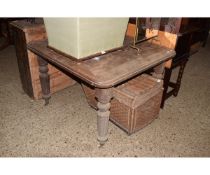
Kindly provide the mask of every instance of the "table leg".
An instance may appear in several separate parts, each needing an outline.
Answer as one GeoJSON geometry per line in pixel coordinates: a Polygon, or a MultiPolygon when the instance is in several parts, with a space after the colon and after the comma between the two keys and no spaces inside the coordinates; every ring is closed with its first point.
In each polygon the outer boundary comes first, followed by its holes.
{"type": "Polygon", "coordinates": [[[154,70],[153,77],[160,79],[163,79],[165,64],[166,63],[162,63],[162,64],[157,65],[159,66],[154,67],[154,70]]]}
{"type": "Polygon", "coordinates": [[[42,92],[42,96],[45,101],[45,105],[48,105],[49,103],[49,99],[51,98],[50,91],[50,80],[48,72],[48,65],[47,61],[46,61],[40,57],[38,57],[39,69],[39,73],[41,74],[39,74],[41,86],[42,92]]]}
{"type": "Polygon", "coordinates": [[[96,88],[96,98],[98,99],[98,103],[97,105],[98,109],[97,114],[97,126],[98,136],[98,140],[100,144],[100,145],[104,145],[105,143],[108,139],[108,127],[110,112],[110,102],[112,97],[112,93],[111,88],[109,89],[100,89],[96,88]]]}

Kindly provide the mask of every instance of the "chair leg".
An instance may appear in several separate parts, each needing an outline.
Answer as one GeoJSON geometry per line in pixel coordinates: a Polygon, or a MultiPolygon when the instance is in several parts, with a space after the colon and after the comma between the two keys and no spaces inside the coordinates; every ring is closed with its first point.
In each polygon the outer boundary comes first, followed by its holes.
{"type": "Polygon", "coordinates": [[[161,106],[162,110],[164,108],[164,104],[167,97],[167,93],[169,84],[172,71],[172,69],[170,69],[166,68],[165,70],[164,81],[164,86],[163,84],[164,88],[163,93],[161,104],[160,108],[161,106]]]}
{"type": "Polygon", "coordinates": [[[176,85],[173,95],[176,97],[178,94],[181,84],[181,82],[184,71],[185,65],[186,67],[187,60],[181,63],[178,75],[176,83],[176,85]]]}
{"type": "Polygon", "coordinates": [[[4,49],[10,45],[11,43],[11,38],[10,34],[9,23],[5,23],[6,27],[6,33],[7,31],[6,36],[3,36],[2,31],[1,25],[2,25],[0,22],[0,36],[4,37],[5,39],[4,43],[0,46],[0,51],[4,49]]]}

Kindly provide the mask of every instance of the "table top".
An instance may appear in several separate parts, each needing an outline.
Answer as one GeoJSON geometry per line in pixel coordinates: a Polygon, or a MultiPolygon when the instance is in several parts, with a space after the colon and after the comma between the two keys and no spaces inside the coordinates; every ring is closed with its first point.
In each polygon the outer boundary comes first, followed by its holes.
{"type": "Polygon", "coordinates": [[[165,48],[148,42],[144,42],[137,45],[137,47],[141,48],[141,52],[138,54],[137,50],[132,48],[128,47],[122,50],[120,50],[110,53],[105,54],[101,56],[78,62],[58,53],[55,51],[47,47],[48,43],[46,39],[43,41],[38,41],[32,42],[28,44],[28,49],[49,62],[63,69],[81,79],[91,85],[100,88],[107,88],[112,87],[136,75],[141,73],[146,70],[166,61],[170,59],[175,56],[175,51],[170,49],[165,48]]]}

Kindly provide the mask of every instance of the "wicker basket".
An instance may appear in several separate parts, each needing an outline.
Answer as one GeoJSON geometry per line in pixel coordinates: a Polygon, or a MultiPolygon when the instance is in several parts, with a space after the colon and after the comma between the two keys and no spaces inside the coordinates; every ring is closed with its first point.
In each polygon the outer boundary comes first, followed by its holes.
{"type": "MultiPolygon", "coordinates": [[[[129,135],[141,129],[150,123],[156,118],[158,117],[162,95],[163,87],[162,89],[163,84],[162,80],[158,80],[148,75],[144,74],[127,82],[113,89],[113,99],[111,102],[111,107],[110,111],[111,111],[110,117],[111,121],[127,132],[129,135]]],[[[96,109],[97,109],[97,102],[95,98],[95,90],[88,86],[83,84],[83,89],[86,95],[89,105],[96,109]]]]}

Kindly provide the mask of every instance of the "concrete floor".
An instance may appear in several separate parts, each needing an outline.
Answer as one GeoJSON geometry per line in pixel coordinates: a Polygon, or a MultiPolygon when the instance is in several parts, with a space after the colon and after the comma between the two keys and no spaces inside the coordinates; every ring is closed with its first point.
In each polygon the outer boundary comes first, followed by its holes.
{"type": "Polygon", "coordinates": [[[201,49],[200,52],[191,57],[186,67],[179,94],[177,98],[172,97],[166,101],[164,110],[160,111],[159,118],[140,131],[130,136],[129,136],[116,126],[110,122],[109,129],[109,139],[103,148],[99,148],[96,138],[96,112],[88,106],[82,90],[79,85],[75,85],[59,92],[53,95],[49,105],[45,107],[43,100],[35,101],[29,98],[22,90],[19,75],[14,47],[10,46],[2,51],[0,51],[0,156],[5,157],[32,157],[55,157],[59,156],[78,157],[99,157],[103,156],[114,157],[166,157],[192,157],[210,156],[210,56],[210,39],[207,46],[201,49]]]}

